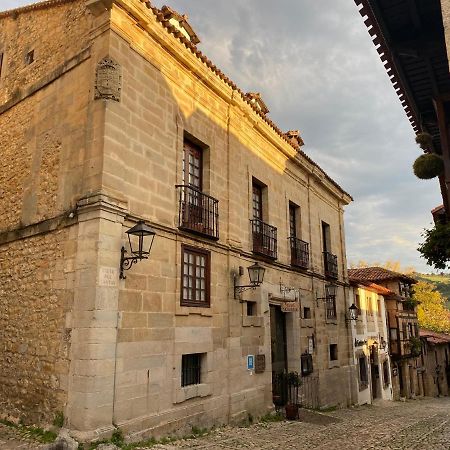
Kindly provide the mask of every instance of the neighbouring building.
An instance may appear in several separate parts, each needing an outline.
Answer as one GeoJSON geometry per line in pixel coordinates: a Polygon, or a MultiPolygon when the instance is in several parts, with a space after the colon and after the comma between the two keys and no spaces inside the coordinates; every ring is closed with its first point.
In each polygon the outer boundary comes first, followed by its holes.
{"type": "MultiPolygon", "coordinates": [[[[51,0],[0,13],[0,142],[3,160],[0,170],[0,268],[0,410],[12,417],[39,422],[51,421],[57,411],[63,411],[66,425],[81,439],[108,434],[116,425],[136,437],[240,421],[273,409],[273,379],[278,372],[300,371],[318,406],[355,404],[352,338],[345,319],[349,289],[345,249],[343,211],[352,198],[304,153],[299,131],[282,132],[267,116],[268,110],[259,93],[244,93],[197,48],[199,39],[185,17],[167,7],[158,10],[145,0],[51,0]],[[127,231],[148,231],[148,225],[156,232],[150,254],[128,246],[127,231]],[[265,270],[263,282],[251,284],[245,270],[256,263],[265,270]]],[[[311,400],[305,390],[300,396],[305,403],[311,400]]]]}
{"type": "Polygon", "coordinates": [[[424,388],[424,394],[428,396],[448,396],[450,392],[450,335],[448,334],[435,332],[427,330],[420,330],[420,336],[422,343],[422,352],[421,357],[423,370],[424,388]]]}
{"type": "Polygon", "coordinates": [[[391,357],[393,398],[397,400],[401,397],[410,398],[419,395],[423,395],[423,385],[422,368],[419,357],[421,348],[419,334],[419,328],[417,318],[417,304],[412,298],[412,287],[417,281],[409,276],[378,267],[368,267],[366,268],[348,269],[349,276],[353,282],[371,282],[388,289],[390,292],[383,295],[385,302],[385,307],[387,315],[388,339],[389,351],[391,357]]]}
{"type": "Polygon", "coordinates": [[[387,313],[385,305],[385,296],[393,296],[393,292],[382,286],[372,282],[354,278],[349,273],[349,278],[351,286],[350,297],[350,304],[356,305],[357,311],[356,321],[348,317],[348,322],[351,326],[352,338],[354,346],[354,361],[356,368],[358,388],[358,404],[371,404],[375,399],[392,400],[393,396],[391,378],[391,363],[389,354],[387,322],[387,313]]]}

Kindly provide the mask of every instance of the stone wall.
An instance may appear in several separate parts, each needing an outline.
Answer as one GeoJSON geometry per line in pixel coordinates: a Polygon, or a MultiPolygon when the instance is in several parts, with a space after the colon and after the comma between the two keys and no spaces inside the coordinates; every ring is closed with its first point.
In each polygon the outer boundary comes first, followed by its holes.
{"type": "Polygon", "coordinates": [[[1,413],[26,422],[51,422],[57,411],[63,411],[67,396],[70,341],[70,331],[65,328],[66,313],[72,307],[72,292],[70,288],[70,259],[74,249],[69,240],[70,231],[66,228],[55,232],[16,241],[0,246],[0,268],[2,275],[0,294],[0,340],[1,344],[0,359],[0,409],[1,413]]]}

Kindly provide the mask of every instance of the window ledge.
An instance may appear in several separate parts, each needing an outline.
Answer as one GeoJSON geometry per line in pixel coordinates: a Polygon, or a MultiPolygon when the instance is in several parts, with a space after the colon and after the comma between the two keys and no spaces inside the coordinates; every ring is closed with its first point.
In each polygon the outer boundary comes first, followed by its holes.
{"type": "Polygon", "coordinates": [[[326,324],[329,325],[327,324],[334,325],[338,325],[338,323],[337,319],[326,319],[326,324]]]}
{"type": "Polygon", "coordinates": [[[329,361],[329,365],[328,367],[329,369],[336,368],[340,367],[339,361],[329,361]]]}
{"type": "Polygon", "coordinates": [[[181,403],[190,399],[195,398],[201,398],[206,397],[211,395],[212,391],[211,384],[202,383],[201,384],[191,385],[179,388],[176,391],[176,397],[174,403],[181,403]]]}
{"type": "Polygon", "coordinates": [[[213,315],[211,308],[212,307],[196,306],[178,305],[176,307],[175,315],[178,316],[199,315],[207,317],[212,317],[213,315]]]}
{"type": "Polygon", "coordinates": [[[243,316],[242,319],[242,326],[245,327],[259,327],[263,326],[263,317],[261,316],[243,316]]]}

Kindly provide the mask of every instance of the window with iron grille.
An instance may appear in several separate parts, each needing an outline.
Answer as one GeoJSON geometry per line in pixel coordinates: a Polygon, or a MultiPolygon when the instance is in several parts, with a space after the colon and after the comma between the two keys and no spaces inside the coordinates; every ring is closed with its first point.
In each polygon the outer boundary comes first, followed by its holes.
{"type": "Polygon", "coordinates": [[[181,385],[182,387],[201,383],[201,366],[202,354],[197,353],[195,354],[190,354],[182,355],[182,362],[181,385]]]}
{"type": "Polygon", "coordinates": [[[256,302],[251,301],[247,301],[246,304],[246,310],[247,316],[255,316],[256,314],[256,302]]]}
{"type": "Polygon", "coordinates": [[[337,318],[336,305],[336,296],[334,295],[327,295],[325,302],[326,306],[326,319],[335,319],[337,318]]]}
{"type": "Polygon", "coordinates": [[[182,252],[181,295],[181,305],[186,306],[191,306],[210,307],[210,252],[196,248],[182,245],[182,252]]]}
{"type": "Polygon", "coordinates": [[[359,382],[360,390],[363,389],[367,388],[368,384],[368,376],[367,359],[364,354],[358,357],[359,375],[359,382]]]}

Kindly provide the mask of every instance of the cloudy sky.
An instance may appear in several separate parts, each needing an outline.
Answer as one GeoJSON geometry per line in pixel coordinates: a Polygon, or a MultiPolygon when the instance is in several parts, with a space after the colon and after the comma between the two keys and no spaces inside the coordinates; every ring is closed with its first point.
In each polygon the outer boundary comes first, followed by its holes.
{"type": "MultiPolygon", "coordinates": [[[[414,134],[359,14],[353,0],[152,0],[155,6],[166,4],[189,16],[189,21],[201,40],[199,47],[213,62],[245,91],[260,92],[270,111],[270,117],[282,130],[299,129],[305,142],[303,149],[312,158],[355,199],[346,209],[345,217],[348,261],[355,263],[362,259],[370,262],[392,260],[401,262],[402,266],[412,266],[421,271],[431,271],[416,251],[422,229],[430,226],[432,221],[430,210],[442,202],[437,180],[425,181],[414,178],[411,165],[420,152],[414,141],[414,134]]],[[[25,0],[1,0],[0,9],[7,9],[34,2],[25,0]]]]}

